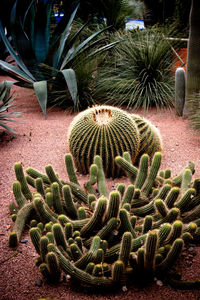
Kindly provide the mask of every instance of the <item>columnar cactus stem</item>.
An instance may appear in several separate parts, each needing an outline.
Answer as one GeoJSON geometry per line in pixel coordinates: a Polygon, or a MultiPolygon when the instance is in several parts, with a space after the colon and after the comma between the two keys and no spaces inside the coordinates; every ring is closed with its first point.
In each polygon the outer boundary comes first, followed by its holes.
{"type": "Polygon", "coordinates": [[[115,283],[120,283],[122,281],[124,272],[124,267],[125,269],[123,261],[119,260],[117,260],[114,264],[112,270],[112,279],[114,282],[115,283]]]}
{"type": "Polygon", "coordinates": [[[139,171],[137,175],[135,184],[135,188],[137,188],[141,189],[147,177],[148,171],[149,160],[149,156],[147,154],[143,154],[140,160],[139,169],[139,171]]]}
{"type": "Polygon", "coordinates": [[[121,232],[125,232],[126,231],[131,233],[134,238],[136,238],[136,234],[131,224],[129,214],[125,209],[120,209],[120,211],[119,215],[121,223],[120,228],[123,231],[121,232]]]}
{"type": "Polygon", "coordinates": [[[122,198],[123,197],[125,190],[125,184],[123,183],[119,183],[117,186],[117,190],[120,194],[122,198]]]}
{"type": "Polygon", "coordinates": [[[161,271],[170,269],[172,267],[174,263],[180,255],[184,245],[184,243],[182,239],[179,238],[174,241],[174,242],[165,259],[158,265],[157,266],[157,270],[161,271]]]}
{"type": "Polygon", "coordinates": [[[42,259],[43,263],[44,262],[46,261],[46,255],[48,252],[47,246],[48,246],[49,241],[48,237],[44,236],[43,235],[40,239],[40,255],[42,259]]]}
{"type": "Polygon", "coordinates": [[[150,229],[151,231],[153,220],[152,216],[146,216],[144,220],[143,228],[142,233],[144,234],[148,232],[150,229]]]}
{"type": "Polygon", "coordinates": [[[35,181],[35,185],[37,192],[41,194],[41,196],[45,197],[45,193],[42,179],[41,178],[37,178],[35,181]]]}
{"type": "Polygon", "coordinates": [[[52,230],[57,246],[61,245],[66,252],[68,245],[67,247],[67,242],[66,242],[64,233],[62,228],[60,224],[58,223],[57,223],[53,225],[52,230]]]}
{"type": "Polygon", "coordinates": [[[120,245],[119,260],[121,260],[126,268],[127,264],[128,265],[129,258],[131,250],[132,238],[132,234],[129,232],[125,232],[122,237],[121,246],[120,245]]]}
{"type": "Polygon", "coordinates": [[[171,231],[171,229],[172,227],[170,223],[166,223],[164,224],[160,227],[160,228],[158,232],[158,245],[159,247],[164,244],[165,241],[169,235],[171,231]]]}
{"type": "Polygon", "coordinates": [[[132,180],[131,182],[134,183],[134,181],[137,175],[138,171],[138,169],[132,165],[133,164],[127,161],[127,160],[120,156],[116,156],[115,158],[115,162],[124,170],[131,176],[132,180]]]}
{"type": "Polygon", "coordinates": [[[163,200],[161,199],[156,199],[154,204],[158,212],[161,216],[162,217],[166,217],[168,213],[168,210],[163,200]]]}
{"type": "Polygon", "coordinates": [[[158,236],[156,231],[150,231],[147,236],[145,246],[145,270],[147,270],[149,272],[153,272],[153,271],[155,268],[155,257],[157,246],[158,236]]]}
{"type": "Polygon", "coordinates": [[[172,244],[177,238],[181,237],[183,230],[183,223],[180,221],[179,220],[175,221],[172,225],[172,229],[168,237],[165,242],[165,244],[172,244]]]}
{"type": "Polygon", "coordinates": [[[186,209],[187,209],[189,205],[192,200],[192,198],[195,194],[195,190],[193,188],[189,188],[182,197],[176,204],[175,202],[175,206],[179,208],[182,214],[186,209]]]}
{"type": "Polygon", "coordinates": [[[45,184],[49,185],[50,184],[50,180],[49,180],[48,176],[33,168],[30,167],[26,169],[26,173],[31,176],[31,177],[35,179],[38,178],[42,178],[42,179],[44,183],[45,184]]]}
{"type": "Polygon", "coordinates": [[[15,199],[19,207],[20,208],[24,206],[26,202],[26,200],[23,196],[21,190],[21,186],[19,181],[15,181],[13,184],[13,193],[15,197],[15,199]]]}
{"type": "Polygon", "coordinates": [[[50,182],[53,183],[57,183],[59,185],[60,189],[62,188],[62,184],[58,178],[58,177],[55,172],[52,166],[51,165],[47,165],[45,168],[45,170],[50,182]]]}
{"type": "Polygon", "coordinates": [[[154,181],[158,173],[158,171],[160,167],[161,163],[162,155],[160,152],[156,152],[153,158],[149,174],[143,187],[142,186],[142,191],[144,195],[148,196],[148,195],[150,192],[154,183],[154,181]]]}
{"type": "Polygon", "coordinates": [[[65,204],[65,210],[67,214],[68,215],[73,219],[77,219],[77,210],[74,203],[71,191],[71,189],[68,185],[64,185],[62,189],[63,197],[65,204]]]}
{"type": "Polygon", "coordinates": [[[33,204],[35,209],[40,217],[41,220],[45,222],[48,222],[53,221],[51,222],[56,223],[57,221],[53,214],[53,211],[52,213],[47,210],[48,208],[47,204],[45,207],[45,205],[41,198],[34,198],[33,203],[31,204],[33,204]]]}
{"type": "Polygon", "coordinates": [[[57,182],[53,182],[55,183],[52,183],[52,187],[53,201],[53,206],[54,208],[56,213],[61,214],[63,213],[63,208],[61,200],[60,190],[59,185],[57,182]]]}
{"type": "Polygon", "coordinates": [[[76,174],[74,168],[73,162],[72,155],[68,153],[68,154],[65,155],[65,164],[68,175],[70,182],[72,182],[78,185],[79,185],[79,182],[78,182],[76,174]]]}
{"type": "Polygon", "coordinates": [[[92,231],[101,224],[102,224],[103,217],[105,213],[107,205],[107,199],[104,197],[102,197],[98,200],[96,208],[93,215],[87,224],[81,228],[81,236],[85,237],[89,235],[87,234],[91,234],[92,231]]]}
{"type": "Polygon", "coordinates": [[[98,170],[97,176],[98,180],[98,187],[100,195],[102,195],[106,197],[108,197],[108,193],[105,177],[102,164],[102,160],[100,156],[96,155],[94,158],[94,162],[97,166],[98,170]]]}
{"type": "Polygon", "coordinates": [[[187,190],[189,187],[191,183],[192,178],[192,174],[191,170],[186,168],[184,171],[181,184],[181,191],[183,195],[187,190]]]}
{"type": "Polygon", "coordinates": [[[126,190],[124,195],[122,199],[122,206],[127,203],[131,204],[131,200],[132,201],[135,189],[134,185],[129,185],[126,190]]]}
{"type": "Polygon", "coordinates": [[[109,196],[108,207],[106,214],[105,221],[106,222],[112,218],[114,217],[116,218],[118,216],[119,212],[119,208],[121,200],[121,197],[119,192],[117,191],[112,191],[109,196]]]}
{"type": "Polygon", "coordinates": [[[27,200],[32,200],[32,194],[29,188],[25,178],[23,170],[22,165],[19,161],[18,163],[15,163],[14,168],[16,177],[19,182],[20,182],[21,186],[21,190],[23,194],[27,200]]]}
{"type": "Polygon", "coordinates": [[[180,189],[177,187],[173,187],[169,192],[167,196],[166,195],[165,204],[166,204],[168,208],[172,208],[174,204],[178,198],[180,193],[180,189]]]}
{"type": "Polygon", "coordinates": [[[18,211],[16,220],[13,228],[11,233],[9,237],[9,246],[12,247],[16,247],[19,243],[26,221],[30,214],[33,209],[33,202],[25,204],[19,211],[18,211]]]}
{"type": "Polygon", "coordinates": [[[176,113],[178,116],[182,116],[183,115],[183,111],[185,102],[185,93],[186,83],[185,72],[184,68],[180,67],[176,69],[175,74],[175,107],[176,113]]]}
{"type": "Polygon", "coordinates": [[[36,227],[32,227],[34,228],[31,228],[29,233],[30,233],[31,240],[38,254],[40,255],[40,243],[41,235],[38,228],[36,227]]]}

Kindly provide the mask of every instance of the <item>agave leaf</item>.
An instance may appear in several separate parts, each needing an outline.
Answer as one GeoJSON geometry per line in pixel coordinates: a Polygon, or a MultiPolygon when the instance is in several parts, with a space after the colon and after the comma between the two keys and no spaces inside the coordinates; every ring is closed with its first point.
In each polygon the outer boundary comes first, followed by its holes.
{"type": "Polygon", "coordinates": [[[15,73],[13,74],[19,76],[22,78],[26,81],[30,82],[28,83],[33,83],[34,81],[33,79],[29,77],[26,73],[21,70],[13,65],[8,63],[1,60],[0,61],[0,66],[6,71],[7,71],[11,73],[15,73]]]}
{"type": "Polygon", "coordinates": [[[28,13],[29,13],[31,7],[35,1],[36,0],[32,0],[29,5],[24,15],[23,21],[22,24],[23,29],[24,27],[28,13]]]}
{"type": "Polygon", "coordinates": [[[34,81],[35,79],[24,64],[22,60],[20,58],[15,52],[7,38],[4,32],[4,29],[2,25],[1,20],[0,21],[0,35],[2,39],[3,40],[6,47],[10,54],[14,59],[19,67],[23,70],[26,75],[30,77],[29,81],[31,80],[34,81]]]}
{"type": "Polygon", "coordinates": [[[48,51],[49,47],[50,31],[50,20],[53,3],[53,0],[50,0],[46,2],[46,3],[42,1],[39,1],[37,6],[37,10],[35,14],[34,24],[35,22],[34,31],[34,41],[33,45],[35,56],[38,62],[40,63],[45,61],[48,51]]]}
{"type": "Polygon", "coordinates": [[[122,41],[117,41],[112,43],[111,43],[107,45],[101,47],[96,50],[88,55],[88,57],[95,56],[96,54],[101,53],[108,50],[112,48],[117,44],[121,42],[122,41]]]}
{"type": "Polygon", "coordinates": [[[5,122],[0,121],[0,126],[4,128],[12,133],[16,134],[16,131],[15,131],[4,123],[5,122]]]}
{"type": "Polygon", "coordinates": [[[96,32],[90,36],[77,46],[66,62],[66,60],[64,60],[61,66],[61,69],[63,69],[67,62],[68,64],[81,50],[82,52],[84,48],[90,41],[103,32],[109,28],[107,27],[103,29],[97,32],[96,32]]]}
{"type": "Polygon", "coordinates": [[[44,115],[46,118],[46,114],[47,98],[47,81],[45,80],[42,81],[34,82],[33,85],[35,92],[37,98],[44,115]]]}
{"type": "Polygon", "coordinates": [[[60,73],[62,73],[66,82],[67,86],[71,96],[74,103],[75,105],[77,101],[77,97],[78,91],[77,84],[76,75],[73,69],[64,69],[66,70],[61,70],[60,73]]]}
{"type": "Polygon", "coordinates": [[[3,101],[4,102],[8,100],[9,99],[10,91],[10,90],[12,86],[15,82],[14,81],[10,81],[6,80],[1,82],[0,83],[0,101],[3,101]]]}
{"type": "Polygon", "coordinates": [[[58,67],[62,64],[61,63],[60,61],[62,56],[66,41],[70,33],[71,25],[73,21],[76,14],[77,10],[79,6],[79,4],[78,4],[73,12],[65,29],[61,35],[60,41],[59,42],[59,46],[55,54],[54,58],[53,65],[55,68],[60,68],[58,67]]]}

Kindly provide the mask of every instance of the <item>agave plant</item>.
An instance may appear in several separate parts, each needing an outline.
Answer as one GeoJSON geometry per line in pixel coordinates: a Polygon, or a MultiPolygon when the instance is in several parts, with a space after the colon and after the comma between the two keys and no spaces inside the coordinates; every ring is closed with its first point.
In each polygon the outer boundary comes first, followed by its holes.
{"type": "Polygon", "coordinates": [[[171,100],[174,94],[173,89],[173,79],[170,75],[170,67],[172,63],[171,50],[170,44],[163,38],[163,35],[156,31],[151,31],[145,30],[144,32],[140,31],[137,31],[133,33],[127,33],[127,40],[122,43],[117,47],[115,56],[111,58],[106,67],[101,69],[97,78],[97,83],[95,92],[95,96],[110,104],[124,105],[135,108],[142,107],[146,109],[151,106],[155,106],[159,107],[172,105],[171,100]]]}
{"type": "Polygon", "coordinates": [[[21,113],[19,112],[12,111],[15,106],[14,97],[13,99],[10,95],[10,89],[13,83],[14,82],[8,81],[2,81],[0,84],[0,126],[12,133],[17,133],[5,123],[10,122],[16,122],[15,118],[20,116],[21,113]],[[11,112],[10,110],[11,108],[11,112]]]}
{"type": "Polygon", "coordinates": [[[77,64],[79,56],[87,53],[91,56],[107,49],[108,49],[116,44],[101,46],[97,51],[96,46],[101,39],[94,39],[106,29],[102,29],[94,33],[83,41],[78,42],[78,38],[84,26],[84,24],[75,34],[70,35],[72,24],[78,8],[78,1],[73,1],[69,2],[69,8],[62,19],[56,25],[52,26],[52,16],[55,0],[29,0],[26,9],[21,10],[22,0],[15,0],[11,13],[10,21],[11,25],[10,27],[12,44],[9,41],[0,22],[0,34],[10,54],[15,61],[16,65],[0,60],[0,65],[4,70],[8,71],[13,78],[17,80],[18,85],[33,87],[44,115],[46,115],[46,109],[49,92],[54,91],[54,85],[57,81],[62,82],[66,85],[66,99],[72,101],[75,106],[78,100],[78,91],[76,75],[72,66],[76,60],[77,64]],[[90,52],[93,47],[93,53],[90,52]]]}

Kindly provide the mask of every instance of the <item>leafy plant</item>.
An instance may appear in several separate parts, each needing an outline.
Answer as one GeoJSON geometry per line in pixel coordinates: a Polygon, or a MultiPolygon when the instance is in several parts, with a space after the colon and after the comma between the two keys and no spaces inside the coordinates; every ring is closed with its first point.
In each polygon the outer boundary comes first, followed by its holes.
{"type": "Polygon", "coordinates": [[[18,8],[18,4],[21,4],[21,0],[16,0],[12,9],[10,21],[11,23],[10,29],[12,40],[12,46],[5,34],[0,21],[0,34],[10,54],[14,59],[17,66],[0,60],[0,65],[4,70],[8,71],[13,78],[18,80],[16,84],[24,86],[33,87],[43,112],[46,116],[46,109],[48,98],[48,94],[55,91],[57,82],[62,83],[62,91],[65,87],[65,102],[72,103],[76,106],[78,102],[78,91],[76,74],[72,66],[79,63],[80,57],[89,55],[91,56],[114,46],[114,44],[101,47],[97,51],[96,46],[102,39],[95,39],[104,29],[94,33],[83,41],[79,42],[78,38],[84,26],[81,27],[75,34],[71,35],[72,23],[75,17],[78,7],[78,1],[73,1],[69,3],[69,7],[64,16],[57,25],[52,26],[52,16],[54,1],[50,0],[29,1],[24,14],[18,8]],[[96,49],[91,53],[91,48],[96,49]]]}
{"type": "Polygon", "coordinates": [[[16,122],[15,118],[19,117],[21,113],[13,111],[13,110],[16,106],[15,107],[14,97],[13,99],[11,95],[10,97],[10,88],[12,84],[12,82],[8,82],[4,81],[0,83],[0,126],[12,133],[17,133],[5,123],[10,122],[16,122]]]}
{"type": "MultiPolygon", "coordinates": [[[[117,47],[114,57],[111,56],[106,66],[100,69],[97,78],[96,88],[94,94],[98,99],[110,104],[123,105],[136,108],[141,107],[147,109],[151,106],[161,107],[166,106],[172,106],[172,101],[171,100],[174,95],[174,86],[173,79],[170,75],[170,67],[172,63],[171,50],[170,45],[165,39],[162,34],[157,31],[148,31],[146,30],[141,32],[127,33],[127,39],[117,47]]],[[[116,38],[124,37],[121,33],[116,38]]]]}

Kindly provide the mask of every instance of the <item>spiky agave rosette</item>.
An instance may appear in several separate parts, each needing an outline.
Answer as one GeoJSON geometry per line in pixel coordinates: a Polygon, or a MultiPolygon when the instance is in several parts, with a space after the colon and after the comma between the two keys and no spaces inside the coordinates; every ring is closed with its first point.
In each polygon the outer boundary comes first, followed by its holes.
{"type": "MultiPolygon", "coordinates": [[[[102,287],[119,286],[128,282],[131,276],[132,282],[154,277],[163,278],[171,276],[171,270],[180,255],[183,248],[189,242],[199,240],[200,236],[200,179],[191,179],[194,172],[194,163],[190,162],[177,176],[172,177],[169,169],[159,172],[162,156],[160,152],[155,153],[150,166],[148,154],[142,155],[138,169],[130,162],[130,156],[127,152],[115,158],[116,163],[126,172],[131,181],[131,185],[119,184],[109,193],[107,186],[100,156],[95,156],[94,161],[90,168],[90,176],[84,187],[80,186],[76,176],[71,155],[66,153],[65,164],[69,179],[68,183],[60,179],[50,164],[45,167],[46,175],[32,168],[26,169],[26,177],[20,162],[14,165],[17,180],[13,185],[13,192],[17,204],[10,206],[16,213],[12,216],[15,223],[9,238],[9,244],[14,247],[19,243],[24,226],[28,222],[31,227],[30,236],[33,244],[39,256],[36,261],[43,276],[49,281],[58,282],[63,271],[82,284],[89,286],[102,287]],[[35,188],[35,192],[31,192],[29,185],[35,188]],[[34,219],[30,218],[34,212],[34,219]]],[[[199,287],[199,281],[191,282],[175,281],[170,277],[170,283],[177,287],[199,287]]]]}

